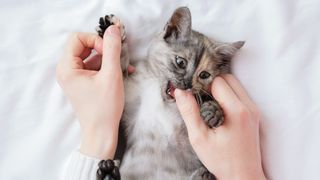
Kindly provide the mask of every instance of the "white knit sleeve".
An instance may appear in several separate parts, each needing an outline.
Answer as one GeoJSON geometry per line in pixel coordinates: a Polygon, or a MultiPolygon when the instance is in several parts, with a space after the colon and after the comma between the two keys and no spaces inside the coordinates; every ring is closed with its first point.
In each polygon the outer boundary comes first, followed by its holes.
{"type": "Polygon", "coordinates": [[[98,168],[98,164],[100,160],[98,159],[87,156],[77,151],[72,153],[71,158],[69,162],[65,171],[64,178],[64,180],[96,180],[96,173],[98,168]]]}

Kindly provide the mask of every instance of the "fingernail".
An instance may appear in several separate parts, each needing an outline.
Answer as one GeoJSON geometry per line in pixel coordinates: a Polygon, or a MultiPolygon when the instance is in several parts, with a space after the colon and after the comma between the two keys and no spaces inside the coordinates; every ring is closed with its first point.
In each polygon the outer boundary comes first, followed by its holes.
{"type": "Polygon", "coordinates": [[[118,27],[114,25],[112,25],[108,27],[106,31],[106,34],[109,35],[115,35],[120,36],[120,32],[118,27]]]}

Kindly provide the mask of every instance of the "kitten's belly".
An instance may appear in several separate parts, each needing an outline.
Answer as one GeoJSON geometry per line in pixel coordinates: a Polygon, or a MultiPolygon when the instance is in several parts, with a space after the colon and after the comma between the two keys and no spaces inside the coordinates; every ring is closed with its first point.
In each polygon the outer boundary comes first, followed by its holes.
{"type": "Polygon", "coordinates": [[[189,143],[185,127],[175,104],[164,102],[161,96],[160,88],[160,84],[150,79],[136,78],[126,82],[126,104],[123,119],[128,129],[128,146],[124,156],[120,170],[123,179],[186,179],[201,165],[194,154],[189,143]]]}

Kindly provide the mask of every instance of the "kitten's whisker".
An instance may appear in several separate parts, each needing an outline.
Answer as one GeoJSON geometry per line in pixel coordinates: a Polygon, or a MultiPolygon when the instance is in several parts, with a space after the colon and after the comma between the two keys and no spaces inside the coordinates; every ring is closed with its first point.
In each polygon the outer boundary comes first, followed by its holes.
{"type": "Polygon", "coordinates": [[[199,99],[200,103],[199,104],[200,106],[203,102],[200,94],[198,91],[197,95],[199,99]]]}
{"type": "Polygon", "coordinates": [[[202,89],[199,90],[201,91],[213,99],[214,99],[212,95],[206,91],[202,89]]]}
{"type": "Polygon", "coordinates": [[[200,105],[200,104],[197,94],[194,94],[195,97],[198,104],[200,105]]]}

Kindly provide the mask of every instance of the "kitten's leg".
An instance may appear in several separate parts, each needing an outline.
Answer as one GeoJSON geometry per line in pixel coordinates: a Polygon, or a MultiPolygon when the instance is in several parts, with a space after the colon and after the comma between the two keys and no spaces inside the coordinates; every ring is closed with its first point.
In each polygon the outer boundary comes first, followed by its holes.
{"type": "Polygon", "coordinates": [[[223,122],[224,121],[223,112],[220,106],[216,100],[208,100],[210,101],[206,101],[200,105],[200,113],[203,119],[207,124],[210,128],[216,127],[220,126],[223,122]]]}
{"type": "Polygon", "coordinates": [[[128,47],[126,39],[126,34],[124,25],[121,22],[117,17],[112,14],[110,15],[106,15],[105,17],[101,17],[99,21],[99,26],[96,27],[96,31],[97,31],[100,37],[103,37],[105,30],[111,25],[115,25],[119,27],[121,35],[122,46],[121,49],[121,66],[124,76],[127,77],[128,73],[127,69],[129,65],[129,56],[128,47]]]}
{"type": "Polygon", "coordinates": [[[190,180],[216,180],[215,176],[208,171],[205,167],[202,167],[198,169],[191,175],[190,180]]]}

